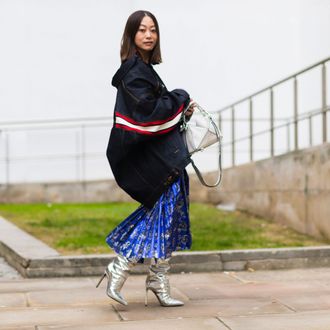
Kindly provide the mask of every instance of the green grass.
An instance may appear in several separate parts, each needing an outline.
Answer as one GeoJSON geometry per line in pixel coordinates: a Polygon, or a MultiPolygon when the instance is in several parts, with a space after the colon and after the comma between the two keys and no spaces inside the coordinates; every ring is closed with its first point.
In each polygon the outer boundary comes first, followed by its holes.
{"type": "MultiPolygon", "coordinates": [[[[73,254],[108,253],[112,252],[105,242],[105,237],[111,230],[136,209],[138,203],[109,203],[105,204],[40,204],[0,205],[0,214],[28,232],[64,254],[73,254]]],[[[318,240],[308,236],[300,234],[285,226],[240,212],[223,212],[210,205],[192,203],[190,212],[191,222],[191,229],[193,240],[192,250],[212,250],[258,248],[320,245],[329,244],[329,241],[318,240]]]]}

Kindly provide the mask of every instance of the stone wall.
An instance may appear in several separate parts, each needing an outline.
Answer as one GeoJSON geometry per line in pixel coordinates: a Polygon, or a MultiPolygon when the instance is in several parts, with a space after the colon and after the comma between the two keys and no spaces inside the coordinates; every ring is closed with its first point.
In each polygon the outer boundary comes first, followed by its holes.
{"type": "Polygon", "coordinates": [[[14,184],[7,187],[4,185],[0,185],[0,203],[81,203],[96,202],[131,201],[133,200],[125,192],[121,190],[113,180],[108,180],[106,181],[72,182],[54,183],[42,183],[20,184],[14,184]]]}
{"type": "MultiPolygon", "coordinates": [[[[121,189],[118,186],[114,180],[98,180],[100,181],[77,182],[47,183],[13,184],[7,187],[6,185],[0,185],[0,203],[81,203],[88,202],[92,203],[105,202],[128,201],[132,201],[132,198],[121,189]]],[[[208,195],[208,191],[202,187],[197,178],[193,174],[190,177],[190,196],[192,201],[207,202],[208,195]]]]}
{"type": "Polygon", "coordinates": [[[330,144],[327,143],[319,146],[278,156],[265,160],[242,165],[225,170],[221,187],[207,192],[207,200],[213,203],[235,203],[237,208],[262,216],[273,219],[277,222],[285,224],[303,233],[309,234],[315,237],[326,237],[330,239],[330,144]]]}

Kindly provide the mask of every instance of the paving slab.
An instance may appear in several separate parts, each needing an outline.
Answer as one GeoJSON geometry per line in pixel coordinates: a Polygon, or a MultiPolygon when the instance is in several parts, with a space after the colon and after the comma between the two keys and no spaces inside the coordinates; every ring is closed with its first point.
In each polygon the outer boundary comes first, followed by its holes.
{"type": "Polygon", "coordinates": [[[227,299],[222,302],[221,309],[217,313],[218,316],[222,316],[247,315],[270,314],[285,313],[293,313],[294,311],[280,301],[274,298],[250,298],[252,299],[247,298],[245,299],[227,299]]]}
{"type": "Polygon", "coordinates": [[[167,330],[171,329],[180,330],[199,330],[203,329],[210,330],[228,330],[228,328],[224,325],[218,319],[214,318],[190,318],[188,319],[172,319],[168,320],[146,321],[135,321],[115,323],[109,323],[101,325],[87,326],[72,326],[63,327],[51,326],[42,326],[38,327],[38,330],[109,330],[107,329],[126,330],[130,329],[139,330],[150,330],[148,329],[167,330]]]}
{"type": "Polygon", "coordinates": [[[214,299],[239,298],[250,298],[248,297],[261,298],[272,297],[282,291],[287,292],[288,290],[291,291],[296,292],[301,289],[294,286],[289,286],[284,283],[252,283],[225,284],[214,286],[207,283],[201,283],[198,285],[188,283],[183,287],[179,290],[181,291],[192,300],[207,299],[214,299]]]}
{"type": "Polygon", "coordinates": [[[227,272],[228,275],[233,277],[243,282],[267,282],[271,281],[282,282],[297,282],[301,281],[315,284],[330,286],[330,268],[306,268],[304,269],[295,269],[277,270],[273,272],[265,271],[261,270],[253,272],[227,272]]]}
{"type": "MultiPolygon", "coordinates": [[[[215,285],[230,284],[235,284],[241,281],[227,272],[217,272],[205,273],[207,272],[199,273],[190,273],[174,274],[170,274],[169,278],[171,283],[176,286],[179,287],[188,283],[192,285],[195,284],[199,285],[202,283],[211,283],[215,285]]],[[[242,272],[245,273],[247,272],[242,272]]]]}
{"type": "Polygon", "coordinates": [[[330,315],[329,310],[326,311],[308,312],[304,313],[284,314],[261,315],[253,316],[225,317],[221,317],[221,320],[229,327],[226,329],[239,330],[254,330],[258,329],[262,330],[268,328],[272,330],[330,330],[330,315]]]}
{"type": "Polygon", "coordinates": [[[3,294],[0,294],[0,311],[2,308],[11,307],[23,307],[27,306],[27,300],[25,294],[21,293],[7,293],[3,294]]]}
{"type": "Polygon", "coordinates": [[[147,307],[140,303],[131,303],[127,306],[115,305],[115,308],[122,319],[126,321],[139,320],[148,320],[165,319],[178,318],[201,317],[208,317],[224,315],[246,315],[257,314],[280,313],[292,313],[294,312],[277,301],[269,299],[255,299],[216,299],[185,302],[185,306],[177,308],[162,308],[156,300],[149,303],[147,307]]]}
{"type": "Polygon", "coordinates": [[[57,278],[37,279],[33,279],[25,280],[27,279],[11,280],[7,279],[3,281],[0,281],[0,293],[27,292],[41,291],[53,290],[69,290],[77,288],[90,288],[95,287],[96,279],[92,278],[82,277],[84,278],[57,278]]]}
{"type": "Polygon", "coordinates": [[[10,308],[0,309],[0,314],[1,326],[13,327],[26,326],[49,325],[57,325],[55,324],[64,325],[91,325],[103,322],[119,321],[120,320],[117,314],[113,309],[111,305],[105,304],[101,306],[90,306],[68,307],[67,306],[61,307],[55,307],[51,308],[47,307],[10,308]]]}
{"type": "Polygon", "coordinates": [[[94,290],[84,288],[80,289],[76,289],[66,290],[57,290],[55,295],[53,290],[46,291],[34,292],[26,293],[29,304],[29,306],[33,307],[52,306],[77,306],[90,305],[101,304],[105,305],[110,302],[110,299],[106,296],[104,291],[98,290],[92,289],[94,290]]]}
{"type": "Polygon", "coordinates": [[[16,326],[12,327],[10,326],[8,327],[9,326],[2,327],[0,324],[0,330],[37,330],[35,326],[16,326]]]}
{"type": "MultiPolygon", "coordinates": [[[[283,292],[277,295],[278,299],[284,304],[297,311],[306,311],[321,310],[330,309],[330,290],[325,291],[321,289],[322,290],[315,290],[311,292],[304,292],[303,294],[291,295],[287,295],[283,292]]],[[[330,330],[330,323],[329,328],[330,330]]]]}
{"type": "Polygon", "coordinates": [[[28,330],[71,329],[87,330],[118,329],[196,329],[263,330],[271,325],[271,329],[308,330],[330,329],[330,288],[322,284],[329,280],[330,268],[326,268],[321,271],[312,269],[268,271],[171,274],[170,279],[173,296],[184,300],[185,306],[168,308],[161,307],[153,293],[149,291],[149,305],[144,307],[145,275],[130,275],[122,291],[128,302],[129,306],[123,306],[108,298],[105,293],[106,284],[104,280],[100,288],[96,289],[97,277],[84,278],[15,279],[0,282],[0,319],[0,330],[23,329],[28,330]],[[296,271],[298,281],[294,280],[296,271]],[[314,273],[317,280],[312,280],[314,273]]]}

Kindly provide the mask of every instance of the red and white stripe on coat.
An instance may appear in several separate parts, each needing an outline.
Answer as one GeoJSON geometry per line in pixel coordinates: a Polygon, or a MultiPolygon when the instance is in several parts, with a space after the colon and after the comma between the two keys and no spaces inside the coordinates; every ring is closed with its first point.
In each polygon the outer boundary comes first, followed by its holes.
{"type": "Polygon", "coordinates": [[[137,122],[132,119],[121,114],[117,112],[115,114],[115,127],[130,131],[133,131],[142,134],[150,135],[163,134],[173,129],[180,121],[183,109],[183,104],[176,113],[172,116],[164,120],[149,122],[145,123],[137,122]]]}

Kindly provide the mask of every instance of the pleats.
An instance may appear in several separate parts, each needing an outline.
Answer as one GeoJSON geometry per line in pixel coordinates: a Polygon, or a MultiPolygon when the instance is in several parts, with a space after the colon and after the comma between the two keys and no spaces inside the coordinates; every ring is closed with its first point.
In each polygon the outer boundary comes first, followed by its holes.
{"type": "Polygon", "coordinates": [[[129,258],[139,259],[148,258],[169,258],[173,251],[188,249],[191,247],[191,239],[188,208],[189,210],[189,198],[188,194],[189,190],[188,175],[185,173],[167,189],[155,204],[153,208],[149,210],[142,205],[129,216],[121,223],[107,236],[106,241],[111,248],[117,253],[129,258]]]}

